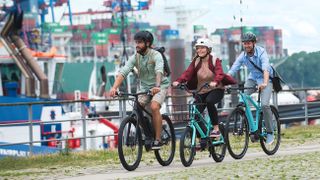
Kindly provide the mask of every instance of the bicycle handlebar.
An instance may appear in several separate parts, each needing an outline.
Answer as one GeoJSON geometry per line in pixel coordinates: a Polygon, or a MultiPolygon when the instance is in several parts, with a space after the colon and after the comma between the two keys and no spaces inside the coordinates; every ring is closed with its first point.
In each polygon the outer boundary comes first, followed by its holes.
{"type": "Polygon", "coordinates": [[[230,87],[226,88],[227,93],[231,93],[232,90],[241,91],[245,91],[243,90],[249,89],[258,90],[258,88],[256,87],[230,87]]]}
{"type": "Polygon", "coordinates": [[[189,90],[186,83],[179,83],[176,88],[179,89],[187,91],[189,93],[195,94],[194,95],[199,93],[203,88],[209,88],[209,84],[208,83],[204,83],[200,88],[199,90],[189,90]]]}
{"type": "Polygon", "coordinates": [[[151,95],[151,93],[152,95],[151,90],[147,90],[147,91],[136,93],[130,93],[122,92],[120,91],[116,92],[116,95],[120,97],[123,96],[131,96],[136,97],[140,95],[151,95]]]}

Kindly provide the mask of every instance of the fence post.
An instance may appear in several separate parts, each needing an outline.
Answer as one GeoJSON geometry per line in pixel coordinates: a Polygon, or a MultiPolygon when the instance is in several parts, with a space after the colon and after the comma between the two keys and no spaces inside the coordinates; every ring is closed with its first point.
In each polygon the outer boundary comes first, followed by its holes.
{"type": "Polygon", "coordinates": [[[274,106],[278,109],[278,92],[277,94],[274,90],[273,93],[273,102],[274,106]]]}
{"type": "Polygon", "coordinates": [[[30,154],[28,155],[32,155],[33,145],[33,125],[32,118],[33,120],[32,113],[32,105],[30,104],[28,104],[28,112],[29,128],[29,141],[30,143],[29,148],[29,152],[30,154]]]}
{"type": "Polygon", "coordinates": [[[169,97],[166,97],[165,101],[166,107],[166,112],[169,116],[170,111],[169,106],[169,97]]]}
{"type": "Polygon", "coordinates": [[[122,115],[123,119],[125,118],[127,113],[126,110],[126,100],[124,99],[122,100],[123,106],[123,117],[122,115]]]}
{"type": "Polygon", "coordinates": [[[308,90],[304,89],[304,95],[305,99],[304,102],[305,116],[305,125],[308,125],[308,106],[307,102],[308,104],[307,97],[307,91],[308,90]]]}
{"type": "Polygon", "coordinates": [[[87,144],[86,139],[87,141],[86,131],[87,127],[86,129],[86,120],[85,115],[86,117],[85,112],[85,102],[81,102],[81,115],[83,127],[83,149],[86,150],[87,150],[87,144]]]}

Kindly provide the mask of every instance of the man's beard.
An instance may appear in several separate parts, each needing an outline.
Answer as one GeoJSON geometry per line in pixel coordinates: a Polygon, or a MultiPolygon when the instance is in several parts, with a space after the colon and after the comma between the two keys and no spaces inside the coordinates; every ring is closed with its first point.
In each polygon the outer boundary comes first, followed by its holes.
{"type": "Polygon", "coordinates": [[[147,49],[147,47],[142,48],[136,47],[137,54],[138,53],[142,55],[144,55],[147,49]]]}

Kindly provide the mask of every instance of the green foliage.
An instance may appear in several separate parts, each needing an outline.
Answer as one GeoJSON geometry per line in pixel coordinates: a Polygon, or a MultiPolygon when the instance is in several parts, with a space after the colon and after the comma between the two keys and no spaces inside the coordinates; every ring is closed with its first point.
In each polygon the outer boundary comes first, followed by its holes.
{"type": "Polygon", "coordinates": [[[303,51],[302,52],[293,54],[292,56],[288,57],[288,59],[282,64],[278,67],[277,66],[277,70],[283,79],[290,85],[295,88],[319,87],[320,78],[317,74],[320,68],[320,51],[317,52],[307,53],[303,51]]]}

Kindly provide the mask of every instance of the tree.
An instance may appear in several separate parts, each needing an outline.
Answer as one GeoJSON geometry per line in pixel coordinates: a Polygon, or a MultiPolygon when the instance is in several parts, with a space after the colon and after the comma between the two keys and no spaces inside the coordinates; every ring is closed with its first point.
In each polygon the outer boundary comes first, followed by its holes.
{"type": "Polygon", "coordinates": [[[320,70],[320,51],[317,52],[307,53],[303,51],[302,52],[293,54],[293,55],[288,58],[284,63],[279,66],[278,65],[277,71],[278,71],[280,75],[289,86],[297,88],[299,88],[320,87],[320,76],[317,74],[320,70]]]}

